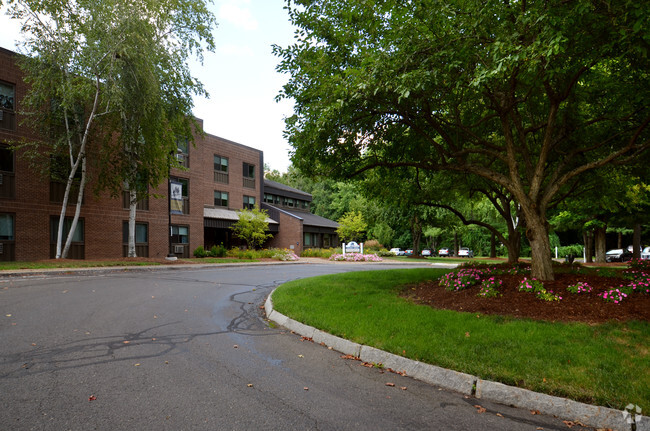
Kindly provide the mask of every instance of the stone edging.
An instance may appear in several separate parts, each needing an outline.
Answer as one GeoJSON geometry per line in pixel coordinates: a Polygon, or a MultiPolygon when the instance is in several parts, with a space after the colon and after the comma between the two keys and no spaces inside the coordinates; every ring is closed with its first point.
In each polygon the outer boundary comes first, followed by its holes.
{"type": "MultiPolygon", "coordinates": [[[[264,307],[268,319],[302,336],[310,338],[316,343],[325,345],[346,355],[350,355],[365,362],[379,364],[421,381],[466,395],[528,410],[537,410],[541,413],[580,422],[587,426],[623,431],[630,430],[631,426],[626,421],[622,411],[578,402],[571,400],[506,385],[501,383],[484,380],[474,376],[409,359],[371,347],[359,344],[327,333],[289,318],[273,309],[272,292],[267,298],[264,307]]],[[[642,416],[636,427],[636,431],[650,431],[650,417],[642,416]]]]}

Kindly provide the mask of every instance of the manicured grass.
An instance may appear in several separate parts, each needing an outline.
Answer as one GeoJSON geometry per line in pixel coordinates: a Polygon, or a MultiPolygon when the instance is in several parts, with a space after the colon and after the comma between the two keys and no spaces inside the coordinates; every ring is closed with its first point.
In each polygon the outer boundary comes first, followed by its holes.
{"type": "Polygon", "coordinates": [[[299,321],[347,339],[417,360],[478,376],[482,378],[593,404],[621,409],[631,402],[640,406],[645,411],[650,410],[650,350],[650,324],[645,322],[611,323],[600,325],[555,323],[432,309],[428,306],[418,305],[398,296],[402,286],[425,280],[436,279],[446,272],[441,269],[408,269],[340,274],[293,281],[279,287],[273,295],[274,307],[280,312],[299,321]]]}

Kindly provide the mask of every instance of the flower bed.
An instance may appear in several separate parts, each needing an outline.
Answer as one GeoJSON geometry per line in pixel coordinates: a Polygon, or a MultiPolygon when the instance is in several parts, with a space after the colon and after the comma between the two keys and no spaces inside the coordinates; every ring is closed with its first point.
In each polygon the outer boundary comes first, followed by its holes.
{"type": "Polygon", "coordinates": [[[341,254],[333,254],[328,260],[335,261],[358,262],[380,262],[384,260],[375,254],[346,253],[345,255],[341,254]]]}

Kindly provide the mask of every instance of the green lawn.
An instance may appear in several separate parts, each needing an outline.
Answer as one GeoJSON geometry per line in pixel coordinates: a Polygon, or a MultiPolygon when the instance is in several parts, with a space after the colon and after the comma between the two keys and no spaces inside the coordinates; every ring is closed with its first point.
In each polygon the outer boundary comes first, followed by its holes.
{"type": "Polygon", "coordinates": [[[646,411],[650,410],[650,351],[650,326],[648,322],[611,323],[595,325],[542,322],[509,317],[489,316],[433,309],[427,306],[417,305],[398,296],[402,286],[420,281],[436,279],[446,271],[441,269],[406,269],[352,273],[317,277],[290,282],[277,289],[273,296],[274,307],[280,312],[299,321],[347,339],[417,360],[478,376],[482,378],[593,404],[621,409],[631,402],[640,406],[646,411]]]}

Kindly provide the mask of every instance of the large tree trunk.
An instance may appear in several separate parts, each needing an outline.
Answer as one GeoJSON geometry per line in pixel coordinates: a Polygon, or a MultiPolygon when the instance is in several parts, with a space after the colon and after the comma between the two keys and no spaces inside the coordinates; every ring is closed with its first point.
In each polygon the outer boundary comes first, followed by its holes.
{"type": "Polygon", "coordinates": [[[457,231],[454,231],[454,256],[458,256],[459,248],[459,244],[458,235],[457,231]]]}
{"type": "Polygon", "coordinates": [[[585,250],[585,258],[586,262],[590,263],[593,262],[593,232],[591,231],[583,231],[583,238],[585,250]]]}
{"type": "Polygon", "coordinates": [[[131,258],[137,257],[135,243],[136,218],[137,200],[137,191],[135,190],[135,186],[130,187],[129,194],[129,210],[128,233],[128,251],[127,256],[131,258]]]}
{"type": "Polygon", "coordinates": [[[525,214],[526,226],[526,235],[531,247],[531,277],[541,280],[548,281],[554,280],[554,274],[553,269],[550,243],[548,231],[548,225],[545,216],[538,214],[531,210],[530,212],[525,214]]]}
{"type": "Polygon", "coordinates": [[[508,224],[508,239],[505,244],[508,250],[508,263],[511,264],[517,263],[519,261],[521,249],[521,232],[517,228],[510,224],[508,224]]]}
{"type": "Polygon", "coordinates": [[[594,235],[595,255],[595,263],[606,263],[606,226],[602,226],[604,227],[599,227],[595,229],[594,235]]]}
{"type": "Polygon", "coordinates": [[[634,225],[633,242],[633,258],[636,259],[640,259],[641,255],[641,224],[639,223],[635,223],[634,225]]]}
{"type": "Polygon", "coordinates": [[[419,256],[421,238],[422,234],[422,226],[419,219],[417,215],[415,215],[412,221],[412,225],[413,251],[413,256],[415,257],[419,256]]]}

